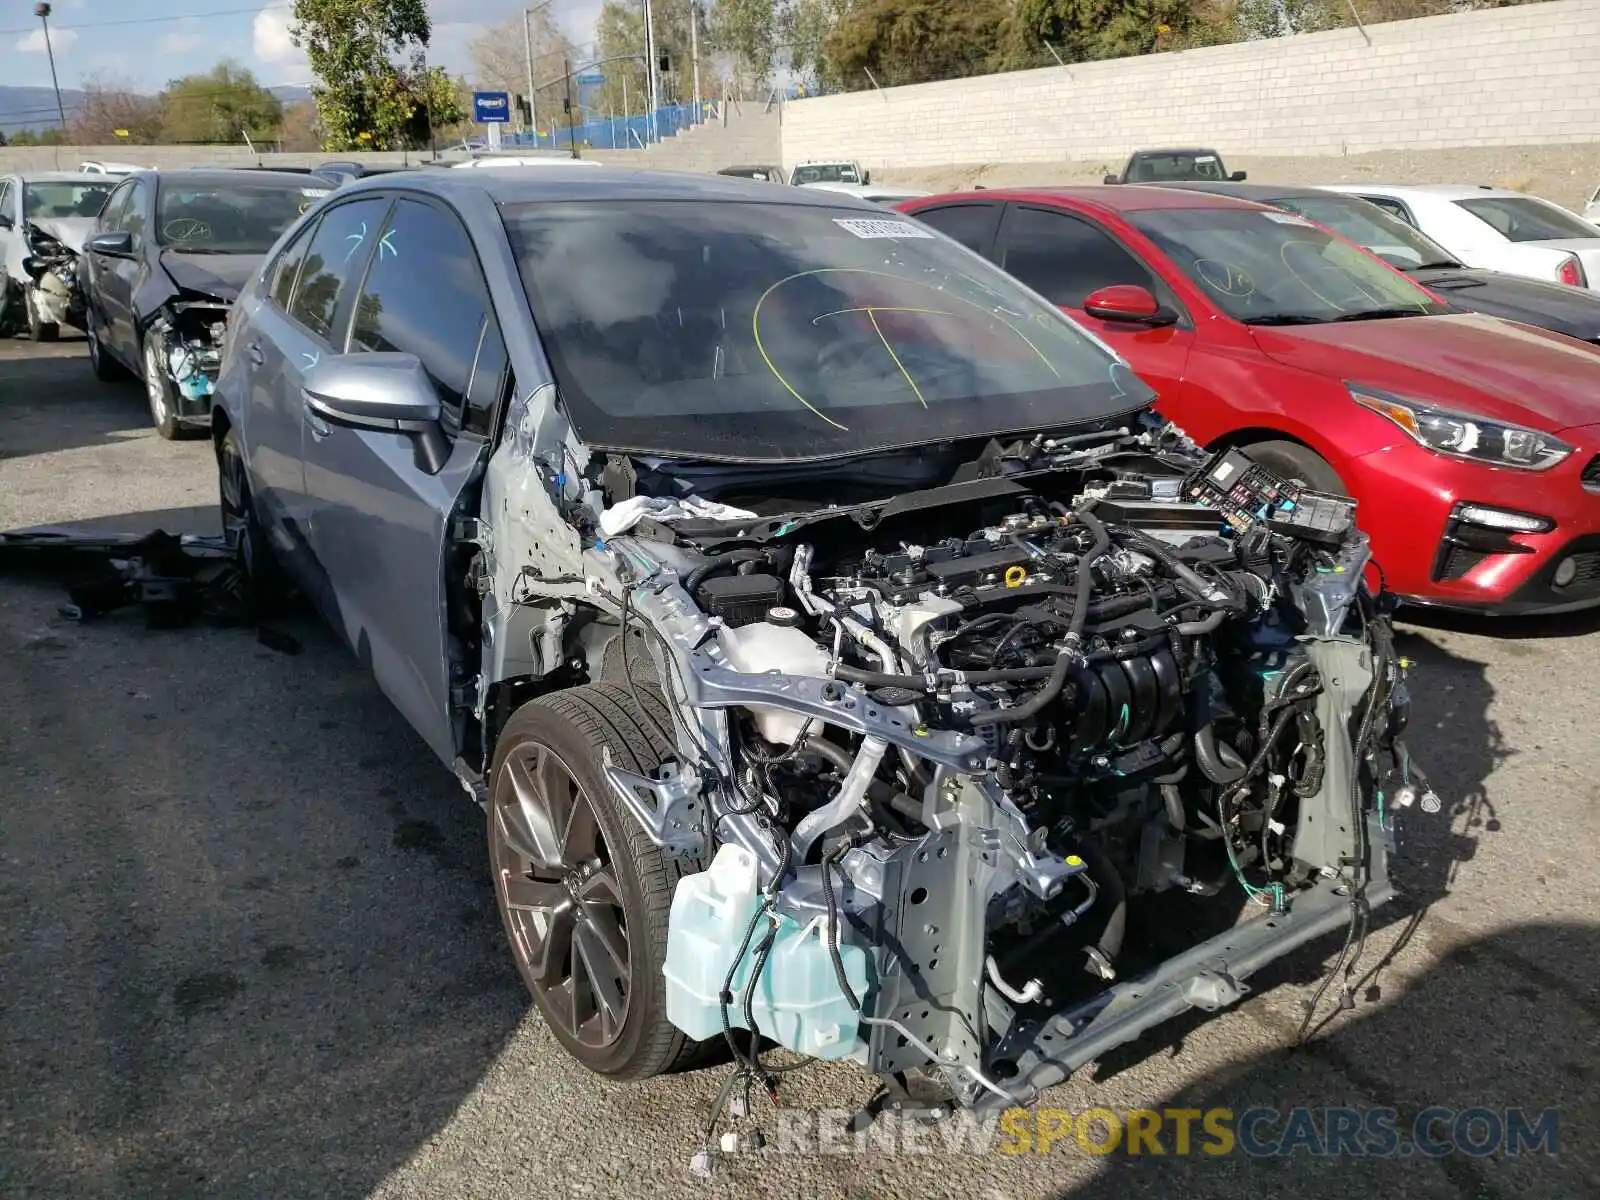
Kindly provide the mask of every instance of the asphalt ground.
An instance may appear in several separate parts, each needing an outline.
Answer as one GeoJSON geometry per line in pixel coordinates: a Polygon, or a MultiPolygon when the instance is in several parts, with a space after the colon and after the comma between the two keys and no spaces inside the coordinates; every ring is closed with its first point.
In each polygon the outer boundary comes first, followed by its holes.
{"type": "MultiPolygon", "coordinates": [[[[1559,1110],[1556,1153],[1265,1157],[1179,1153],[1169,1124],[1156,1153],[1086,1154],[1069,1135],[1047,1153],[953,1150],[941,1131],[858,1152],[834,1115],[866,1100],[871,1086],[850,1066],[810,1067],[784,1078],[781,1117],[761,1098],[754,1109],[772,1147],[724,1160],[709,1182],[686,1170],[720,1068],[634,1086],[602,1083],[565,1058],[528,1003],[503,944],[491,897],[481,816],[345,651],[307,617],[287,623],[300,653],[272,650],[242,629],[147,630],[135,612],[78,625],[61,618],[58,584],[0,577],[0,1195],[8,1197],[603,1197],[611,1195],[845,1197],[1241,1196],[1590,1197],[1600,1194],[1600,873],[1599,619],[1403,626],[1401,649],[1415,661],[1413,746],[1446,803],[1440,816],[1415,822],[1400,871],[1406,900],[1379,913],[1353,1007],[1296,1048],[1303,1007],[1342,939],[1333,936],[1259,976],[1244,1003],[1215,1017],[1177,1020],[1049,1093],[1048,1109],[1370,1107],[1397,1109],[1401,1129],[1428,1107],[1559,1110]]],[[[0,529],[63,520],[103,529],[215,531],[215,477],[208,444],[159,441],[137,385],[94,382],[79,341],[41,347],[0,343],[0,529]]]]}

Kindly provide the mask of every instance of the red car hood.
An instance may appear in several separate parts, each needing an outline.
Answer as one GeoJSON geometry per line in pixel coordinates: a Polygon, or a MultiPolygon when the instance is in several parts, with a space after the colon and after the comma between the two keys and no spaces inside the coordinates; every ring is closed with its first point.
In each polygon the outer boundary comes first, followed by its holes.
{"type": "Polygon", "coordinates": [[[1263,353],[1288,366],[1493,419],[1524,425],[1549,432],[1600,423],[1600,348],[1552,332],[1473,314],[1349,322],[1309,326],[1254,327],[1250,330],[1263,353]]]}

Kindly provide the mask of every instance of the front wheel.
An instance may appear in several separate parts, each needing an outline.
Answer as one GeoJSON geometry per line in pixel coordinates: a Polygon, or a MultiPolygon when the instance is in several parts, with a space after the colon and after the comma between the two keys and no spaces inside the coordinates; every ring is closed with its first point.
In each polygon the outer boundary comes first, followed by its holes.
{"type": "Polygon", "coordinates": [[[1350,494],[1332,466],[1318,454],[1302,444],[1285,440],[1274,440],[1243,446],[1244,453],[1261,466],[1286,480],[1314,490],[1345,496],[1350,494]]]}
{"type": "Polygon", "coordinates": [[[24,288],[24,301],[29,339],[36,343],[57,341],[59,334],[59,323],[43,321],[33,289],[24,288]]]}
{"type": "Polygon", "coordinates": [[[97,380],[108,383],[126,379],[128,374],[121,364],[105,350],[104,346],[94,328],[93,319],[86,314],[85,320],[88,354],[92,372],[97,380]]]}
{"type": "Polygon", "coordinates": [[[700,1048],[666,1019],[663,975],[669,910],[679,871],[619,805],[601,771],[605,750],[622,770],[648,775],[668,753],[650,719],[626,689],[602,682],[542,697],[515,711],[500,734],[491,773],[487,821],[489,849],[498,909],[518,970],[554,1036],[573,1057],[594,1072],[618,1080],[640,1080],[684,1065],[700,1048]]]}
{"type": "Polygon", "coordinates": [[[219,485],[223,534],[227,544],[236,554],[246,581],[248,601],[253,616],[269,616],[282,607],[291,590],[273,552],[255,511],[243,454],[236,433],[230,429],[224,435],[218,446],[219,485]]]}

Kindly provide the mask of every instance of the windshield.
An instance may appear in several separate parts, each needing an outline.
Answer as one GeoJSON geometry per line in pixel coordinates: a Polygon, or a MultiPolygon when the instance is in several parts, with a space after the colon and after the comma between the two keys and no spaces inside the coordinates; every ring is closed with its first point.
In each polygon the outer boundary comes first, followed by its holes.
{"type": "Polygon", "coordinates": [[[115,184],[111,182],[46,181],[25,183],[24,188],[24,214],[26,219],[54,219],[80,217],[90,218],[98,216],[115,184]]]}
{"type": "Polygon", "coordinates": [[[1226,314],[1238,320],[1256,323],[1316,323],[1352,318],[1358,314],[1417,315],[1447,312],[1449,308],[1375,258],[1295,214],[1285,212],[1217,208],[1143,211],[1129,215],[1133,224],[1160,247],[1226,314]]]}
{"type": "Polygon", "coordinates": [[[798,185],[822,182],[857,184],[862,183],[854,164],[839,163],[837,164],[810,164],[797,167],[791,180],[791,184],[798,185]]]}
{"type": "Polygon", "coordinates": [[[1208,152],[1176,152],[1170,153],[1140,155],[1134,158],[1128,169],[1127,183],[1181,180],[1206,180],[1219,181],[1227,179],[1219,156],[1208,152]]]}
{"type": "Polygon", "coordinates": [[[1564,239],[1600,239],[1600,230],[1558,207],[1532,197],[1491,197],[1455,201],[1458,205],[1493,228],[1511,242],[1529,242],[1564,239]]]}
{"type": "Polygon", "coordinates": [[[830,457],[946,439],[1071,425],[1144,408],[1153,395],[1120,361],[1065,317],[976,256],[900,215],[812,205],[685,201],[601,202],[507,206],[506,223],[561,395],[581,436],[593,444],[689,457],[772,461],[830,457]]]}
{"type": "Polygon", "coordinates": [[[1269,202],[1288,211],[1301,214],[1339,233],[1402,269],[1456,264],[1449,252],[1406,223],[1386,213],[1376,206],[1357,198],[1330,195],[1325,197],[1296,197],[1274,200],[1269,202]]]}
{"type": "Polygon", "coordinates": [[[196,183],[162,182],[156,205],[156,243],[185,254],[265,254],[289,225],[332,189],[324,182],[284,182],[255,179],[196,183]]]}

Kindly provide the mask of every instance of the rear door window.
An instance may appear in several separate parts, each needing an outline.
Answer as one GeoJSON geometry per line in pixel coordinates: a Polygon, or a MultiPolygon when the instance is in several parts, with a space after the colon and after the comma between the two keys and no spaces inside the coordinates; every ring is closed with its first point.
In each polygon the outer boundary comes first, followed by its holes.
{"type": "Polygon", "coordinates": [[[338,343],[332,333],[339,300],[347,282],[359,273],[377,240],[385,212],[391,202],[387,196],[365,198],[331,208],[324,215],[309,243],[288,311],[292,319],[331,344],[338,343]]]}
{"type": "Polygon", "coordinates": [[[928,225],[970,249],[986,256],[992,247],[1001,210],[997,203],[965,203],[920,210],[913,214],[916,220],[928,225]]]}

